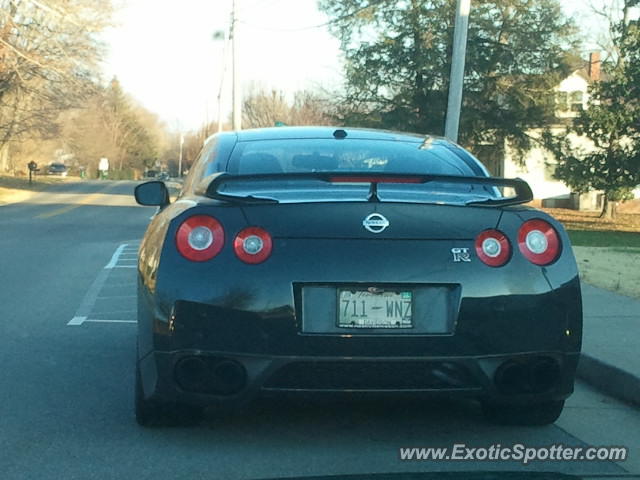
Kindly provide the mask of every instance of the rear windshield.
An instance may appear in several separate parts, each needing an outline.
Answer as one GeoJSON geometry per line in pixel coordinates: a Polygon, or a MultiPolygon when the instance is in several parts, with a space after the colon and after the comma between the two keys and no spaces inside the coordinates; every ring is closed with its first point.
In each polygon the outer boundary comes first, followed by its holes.
{"type": "MultiPolygon", "coordinates": [[[[277,174],[301,174],[314,172],[353,173],[380,175],[389,174],[422,174],[468,176],[485,176],[482,167],[468,163],[445,145],[443,141],[407,142],[385,140],[335,139],[300,139],[296,140],[270,140],[239,142],[232,153],[227,170],[232,175],[277,174]]],[[[288,179],[284,177],[276,179],[246,179],[223,182],[217,192],[234,196],[253,196],[286,202],[368,201],[370,195],[370,185],[365,183],[336,183],[315,179],[288,179]]],[[[422,184],[408,184],[380,183],[377,189],[377,197],[382,201],[442,203],[464,205],[468,203],[498,196],[498,191],[490,186],[467,184],[454,184],[443,181],[433,181],[422,184]]]]}
{"type": "Polygon", "coordinates": [[[463,159],[441,144],[428,140],[422,143],[415,143],[383,140],[335,139],[290,139],[286,140],[269,140],[242,142],[238,143],[231,156],[227,170],[232,174],[296,173],[311,172],[350,172],[435,174],[473,176],[479,175],[463,159]]]}

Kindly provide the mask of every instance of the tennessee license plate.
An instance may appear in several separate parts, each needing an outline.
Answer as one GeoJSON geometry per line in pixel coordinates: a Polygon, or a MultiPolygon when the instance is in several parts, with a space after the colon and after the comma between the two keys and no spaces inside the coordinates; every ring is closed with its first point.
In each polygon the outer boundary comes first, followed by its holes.
{"type": "Polygon", "coordinates": [[[412,318],[413,308],[411,291],[391,290],[372,288],[366,290],[338,289],[338,327],[349,328],[384,328],[389,329],[412,328],[412,318]]]}

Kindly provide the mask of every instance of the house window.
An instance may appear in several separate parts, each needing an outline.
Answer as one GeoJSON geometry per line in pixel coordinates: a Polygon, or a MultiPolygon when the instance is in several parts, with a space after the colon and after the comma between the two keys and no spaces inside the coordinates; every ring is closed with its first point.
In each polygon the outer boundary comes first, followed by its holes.
{"type": "Polygon", "coordinates": [[[574,91],[570,92],[562,91],[557,91],[556,94],[556,104],[558,111],[563,112],[573,112],[575,113],[580,112],[584,109],[583,105],[584,99],[584,91],[574,91]]]}
{"type": "Polygon", "coordinates": [[[583,110],[583,101],[584,93],[581,91],[574,91],[569,94],[570,110],[573,112],[579,112],[583,110]]]}

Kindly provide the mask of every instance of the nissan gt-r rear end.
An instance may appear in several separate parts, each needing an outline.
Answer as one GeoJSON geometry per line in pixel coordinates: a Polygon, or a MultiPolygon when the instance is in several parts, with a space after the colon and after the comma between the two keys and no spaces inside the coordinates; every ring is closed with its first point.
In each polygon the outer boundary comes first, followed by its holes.
{"type": "Polygon", "coordinates": [[[526,182],[489,177],[483,166],[467,152],[443,139],[358,129],[284,128],[218,134],[206,143],[177,201],[170,205],[164,183],[151,182],[137,186],[136,197],[140,204],[160,206],[140,246],[136,395],[136,416],[141,425],[159,424],[210,405],[223,411],[261,396],[285,393],[340,394],[444,394],[478,398],[488,419],[501,423],[544,424],[555,421],[572,390],[581,341],[582,315],[578,273],[568,237],[560,224],[543,212],[522,205],[533,198],[526,182]]]}

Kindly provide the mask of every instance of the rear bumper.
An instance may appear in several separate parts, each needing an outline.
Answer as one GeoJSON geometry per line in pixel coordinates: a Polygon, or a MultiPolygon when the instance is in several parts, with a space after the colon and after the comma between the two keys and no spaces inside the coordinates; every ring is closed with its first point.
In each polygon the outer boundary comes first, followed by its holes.
{"type": "MultiPolygon", "coordinates": [[[[441,394],[487,398],[497,402],[524,403],[563,399],[571,395],[579,356],[582,328],[578,277],[554,289],[528,295],[504,295],[489,297],[462,297],[455,316],[455,324],[443,334],[425,333],[421,334],[309,333],[305,330],[305,312],[297,308],[299,301],[264,303],[258,289],[252,294],[230,290],[213,301],[174,301],[176,292],[152,293],[140,284],[138,311],[138,361],[145,397],[167,402],[175,401],[203,405],[214,404],[234,406],[266,394],[300,393],[441,394]],[[228,385],[216,385],[215,377],[228,378],[228,385]]],[[[273,298],[297,296],[290,285],[273,298]]],[[[326,322],[334,317],[328,312],[326,322]]]]}
{"type": "Polygon", "coordinates": [[[472,356],[420,357],[346,357],[272,356],[237,354],[225,352],[183,350],[174,352],[153,352],[139,360],[139,364],[145,397],[164,402],[180,402],[198,405],[238,406],[264,395],[291,393],[298,394],[406,394],[463,396],[489,399],[495,402],[514,403],[527,403],[564,399],[572,393],[579,353],[535,352],[477,357],[472,356]]]}

